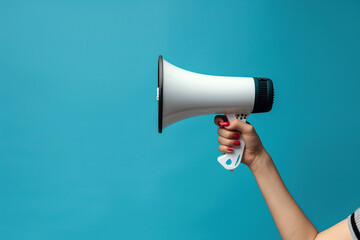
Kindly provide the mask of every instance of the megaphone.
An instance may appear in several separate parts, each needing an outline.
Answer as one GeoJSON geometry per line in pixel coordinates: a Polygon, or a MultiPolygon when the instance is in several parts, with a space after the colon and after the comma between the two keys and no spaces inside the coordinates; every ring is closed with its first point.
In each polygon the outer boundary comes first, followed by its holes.
{"type": "MultiPolygon", "coordinates": [[[[251,77],[238,77],[216,76],[194,73],[175,66],[164,60],[160,54],[158,61],[158,86],[157,90],[158,110],[158,130],[160,134],[167,126],[184,119],[200,115],[213,114],[226,114],[229,121],[237,118],[244,122],[251,113],[269,112],[272,108],[274,95],[273,82],[269,78],[251,77]]],[[[234,148],[233,152],[224,154],[217,159],[220,164],[227,170],[232,170],[240,165],[245,145],[244,140],[240,138],[241,145],[238,148],[234,148]]]]}

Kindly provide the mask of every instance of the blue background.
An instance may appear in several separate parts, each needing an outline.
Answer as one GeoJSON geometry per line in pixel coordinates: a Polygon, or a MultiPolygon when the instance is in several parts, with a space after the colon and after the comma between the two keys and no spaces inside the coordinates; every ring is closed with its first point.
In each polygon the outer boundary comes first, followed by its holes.
{"type": "Polygon", "coordinates": [[[264,76],[272,78],[276,89],[275,103],[272,113],[251,115],[249,120],[256,128],[293,196],[318,229],[322,230],[345,218],[360,205],[359,178],[359,130],[360,104],[359,98],[360,78],[360,2],[356,0],[336,1],[164,1],[0,1],[0,239],[38,239],[280,239],[279,235],[251,172],[243,165],[233,173],[226,172],[217,162],[218,148],[216,129],[211,115],[187,119],[166,128],[162,135],[157,133],[157,56],[162,53],[166,60],[184,69],[207,74],[235,76],[264,76]]]}

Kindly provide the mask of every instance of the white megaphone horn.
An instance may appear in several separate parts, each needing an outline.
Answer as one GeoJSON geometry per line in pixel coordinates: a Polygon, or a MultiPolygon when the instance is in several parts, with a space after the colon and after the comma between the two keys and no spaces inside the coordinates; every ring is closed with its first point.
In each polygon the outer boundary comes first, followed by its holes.
{"type": "MultiPolygon", "coordinates": [[[[157,90],[158,110],[158,131],[161,133],[164,128],[178,121],[195,116],[209,114],[226,114],[229,121],[238,118],[245,123],[250,113],[268,112],[272,109],[274,93],[272,81],[268,78],[248,77],[237,77],[215,76],[200,74],[184,70],[175,66],[164,60],[160,54],[158,62],[158,86],[157,90]]],[[[241,136],[240,141],[242,144],[231,152],[218,157],[218,161],[226,170],[232,170],[239,166],[245,148],[245,144],[241,136]]]]}

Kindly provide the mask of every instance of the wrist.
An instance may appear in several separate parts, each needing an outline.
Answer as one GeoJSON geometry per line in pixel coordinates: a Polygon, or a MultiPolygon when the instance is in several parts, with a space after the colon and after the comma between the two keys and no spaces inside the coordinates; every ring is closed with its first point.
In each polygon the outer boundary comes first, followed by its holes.
{"type": "Polygon", "coordinates": [[[254,174],[260,171],[268,166],[272,163],[272,160],[270,156],[264,148],[262,148],[262,150],[258,153],[253,161],[249,166],[249,168],[253,174],[254,174]]]}

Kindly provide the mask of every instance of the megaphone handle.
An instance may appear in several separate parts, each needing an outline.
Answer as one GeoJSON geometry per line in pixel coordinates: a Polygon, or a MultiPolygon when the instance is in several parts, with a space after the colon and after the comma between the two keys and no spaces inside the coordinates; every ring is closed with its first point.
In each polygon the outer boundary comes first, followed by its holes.
{"type": "MultiPolygon", "coordinates": [[[[234,148],[233,152],[227,153],[223,155],[218,157],[218,161],[224,168],[228,170],[232,170],[236,168],[240,165],[245,146],[245,143],[242,137],[238,140],[241,142],[240,146],[236,148],[234,148]]],[[[243,114],[239,115],[233,114],[226,114],[228,121],[232,121],[233,119],[237,118],[245,123],[248,116],[248,114],[243,114]]]]}

